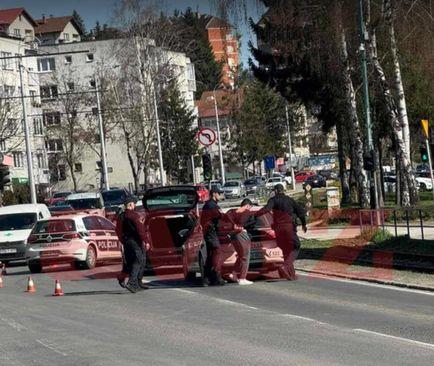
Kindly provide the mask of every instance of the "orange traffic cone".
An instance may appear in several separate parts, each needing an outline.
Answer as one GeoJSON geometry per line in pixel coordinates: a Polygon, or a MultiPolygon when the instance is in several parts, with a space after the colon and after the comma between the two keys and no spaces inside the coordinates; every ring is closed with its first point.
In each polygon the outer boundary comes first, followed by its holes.
{"type": "Polygon", "coordinates": [[[57,280],[55,282],[55,290],[53,296],[63,296],[64,294],[60,284],[60,282],[61,281],[57,280]]]}
{"type": "Polygon", "coordinates": [[[0,288],[4,287],[3,286],[3,282],[1,274],[0,275],[0,288]]]}
{"type": "Polygon", "coordinates": [[[33,281],[31,276],[29,276],[28,279],[28,283],[26,292],[33,293],[37,292],[36,291],[36,288],[33,281]]]}

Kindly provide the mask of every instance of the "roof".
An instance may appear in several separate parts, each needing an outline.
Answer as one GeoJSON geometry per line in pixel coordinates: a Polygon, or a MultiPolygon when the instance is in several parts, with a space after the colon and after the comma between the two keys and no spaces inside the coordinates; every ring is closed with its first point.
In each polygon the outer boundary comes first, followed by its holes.
{"type": "Polygon", "coordinates": [[[12,205],[8,206],[0,207],[0,215],[8,214],[21,213],[25,213],[36,212],[40,209],[43,209],[48,210],[47,206],[44,204],[20,204],[16,205],[12,205]]]}
{"type": "Polygon", "coordinates": [[[37,25],[35,21],[30,15],[24,8],[12,8],[8,9],[0,9],[0,24],[6,24],[8,25],[12,23],[19,15],[24,14],[33,25],[35,26],[37,25]]]}
{"type": "Polygon", "coordinates": [[[82,219],[85,217],[92,216],[94,215],[79,213],[76,214],[72,213],[67,213],[67,214],[51,216],[39,221],[43,221],[62,220],[68,219],[71,220],[82,219]]]}
{"type": "Polygon", "coordinates": [[[68,201],[72,200],[85,199],[100,198],[101,196],[99,192],[87,192],[85,193],[80,193],[72,194],[66,197],[67,202],[68,201]]]}
{"type": "MultiPolygon", "coordinates": [[[[215,118],[214,91],[206,91],[202,93],[201,99],[196,101],[195,104],[198,109],[199,118],[215,118]]],[[[230,115],[231,109],[231,101],[234,101],[235,96],[232,91],[224,90],[220,89],[215,91],[215,95],[217,100],[218,114],[220,116],[226,116],[230,115]]]]}
{"type": "Polygon", "coordinates": [[[50,17],[36,20],[37,24],[35,28],[35,34],[58,33],[62,33],[68,23],[71,22],[81,36],[83,34],[82,29],[78,25],[72,16],[65,16],[61,17],[50,17]]]}
{"type": "Polygon", "coordinates": [[[231,24],[222,19],[212,16],[211,18],[206,25],[206,29],[214,28],[223,29],[227,28],[231,29],[232,28],[231,24]]]}

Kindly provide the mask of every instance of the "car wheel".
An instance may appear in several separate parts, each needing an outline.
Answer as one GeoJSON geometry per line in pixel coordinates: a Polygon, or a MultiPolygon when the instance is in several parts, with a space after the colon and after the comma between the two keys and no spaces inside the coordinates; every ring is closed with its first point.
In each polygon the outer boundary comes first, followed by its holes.
{"type": "Polygon", "coordinates": [[[31,273],[41,273],[42,271],[42,266],[40,262],[38,261],[33,261],[28,263],[28,266],[31,273]]]}
{"type": "Polygon", "coordinates": [[[91,244],[87,249],[86,257],[85,261],[81,262],[77,262],[76,264],[79,269],[92,269],[96,267],[96,262],[97,258],[96,249],[91,244]]]}
{"type": "Polygon", "coordinates": [[[426,185],[424,183],[420,183],[420,191],[427,191],[426,185]]]}

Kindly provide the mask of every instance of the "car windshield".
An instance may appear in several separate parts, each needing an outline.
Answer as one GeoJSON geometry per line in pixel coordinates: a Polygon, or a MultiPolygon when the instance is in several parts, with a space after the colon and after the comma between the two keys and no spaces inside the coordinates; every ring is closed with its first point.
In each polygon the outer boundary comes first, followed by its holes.
{"type": "Polygon", "coordinates": [[[121,204],[125,202],[126,196],[126,192],[122,190],[115,190],[111,191],[107,191],[102,193],[103,198],[104,202],[106,205],[115,204],[121,204]]]}
{"type": "Polygon", "coordinates": [[[67,200],[67,204],[73,207],[74,210],[93,209],[98,209],[102,208],[100,199],[98,198],[86,198],[84,199],[79,199],[67,200]]]}
{"type": "Polygon", "coordinates": [[[146,204],[147,208],[151,210],[156,209],[163,209],[167,208],[180,209],[187,209],[192,208],[195,204],[197,200],[196,193],[173,192],[167,191],[169,192],[163,192],[152,194],[146,198],[146,204]]]}
{"type": "Polygon", "coordinates": [[[56,220],[42,221],[37,223],[33,231],[34,234],[51,233],[68,232],[72,232],[76,231],[76,229],[74,221],[70,219],[63,219],[61,220],[56,220]]]}
{"type": "Polygon", "coordinates": [[[64,205],[57,205],[49,207],[50,212],[57,212],[68,211],[72,211],[74,210],[72,206],[63,204],[64,205]]]}
{"type": "Polygon", "coordinates": [[[62,198],[66,197],[72,193],[70,192],[58,192],[53,194],[53,198],[62,198]]]}
{"type": "Polygon", "coordinates": [[[15,214],[8,214],[0,216],[0,231],[17,230],[26,230],[31,229],[37,220],[37,216],[36,213],[19,213],[15,214]]]}
{"type": "Polygon", "coordinates": [[[271,182],[281,182],[281,178],[272,178],[268,181],[271,182]]]}
{"type": "Polygon", "coordinates": [[[224,187],[237,187],[239,186],[239,182],[226,182],[224,185],[224,187]]]}

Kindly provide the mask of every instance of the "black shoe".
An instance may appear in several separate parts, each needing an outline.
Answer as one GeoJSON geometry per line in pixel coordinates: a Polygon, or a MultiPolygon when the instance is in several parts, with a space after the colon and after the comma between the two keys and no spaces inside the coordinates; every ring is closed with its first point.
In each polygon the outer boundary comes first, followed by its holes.
{"type": "Polygon", "coordinates": [[[126,289],[132,293],[138,293],[136,292],[140,291],[140,288],[139,287],[130,283],[126,283],[125,286],[126,289]]]}
{"type": "Polygon", "coordinates": [[[125,280],[121,279],[118,279],[118,281],[119,285],[123,288],[126,288],[125,280]]]}
{"type": "Polygon", "coordinates": [[[210,281],[207,277],[203,277],[200,282],[201,286],[204,287],[208,287],[210,285],[210,281]]]}
{"type": "Polygon", "coordinates": [[[149,288],[149,286],[141,282],[139,282],[139,286],[141,290],[148,290],[149,288]]]}
{"type": "Polygon", "coordinates": [[[226,283],[227,282],[220,277],[217,278],[209,284],[211,285],[209,286],[224,286],[226,283]]]}

